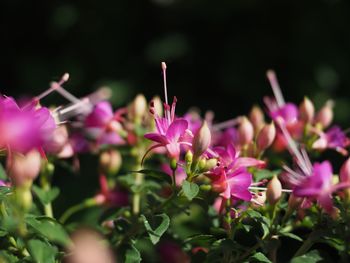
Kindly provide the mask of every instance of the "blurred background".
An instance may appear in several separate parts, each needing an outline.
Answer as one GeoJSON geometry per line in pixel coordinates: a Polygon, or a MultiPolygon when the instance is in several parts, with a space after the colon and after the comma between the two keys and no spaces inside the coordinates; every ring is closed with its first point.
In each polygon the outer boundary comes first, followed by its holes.
{"type": "MultiPolygon", "coordinates": [[[[16,97],[20,94],[34,95],[46,88],[51,80],[58,80],[65,71],[72,75],[66,87],[76,95],[84,95],[100,86],[109,86],[114,90],[113,102],[116,106],[124,104],[136,94],[143,92],[149,99],[155,94],[162,94],[162,81],[159,62],[166,61],[168,65],[169,94],[178,96],[180,113],[195,105],[204,110],[210,109],[215,111],[217,119],[221,120],[247,112],[252,104],[262,102],[261,97],[271,92],[265,77],[266,70],[272,68],[277,71],[286,99],[298,102],[306,95],[316,100],[316,104],[323,103],[329,96],[337,100],[336,110],[338,121],[346,124],[350,116],[349,106],[350,62],[350,1],[338,0],[283,1],[233,0],[212,1],[206,0],[97,0],[61,0],[39,1],[1,0],[0,13],[1,59],[0,92],[16,97]]],[[[55,102],[58,98],[52,94],[45,102],[55,102]]]]}

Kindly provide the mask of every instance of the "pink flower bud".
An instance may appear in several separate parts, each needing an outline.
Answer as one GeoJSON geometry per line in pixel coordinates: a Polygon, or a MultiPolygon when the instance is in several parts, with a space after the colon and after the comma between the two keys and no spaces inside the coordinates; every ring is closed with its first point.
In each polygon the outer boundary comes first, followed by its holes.
{"type": "Polygon", "coordinates": [[[270,123],[272,124],[265,124],[264,126],[259,133],[257,137],[257,147],[259,151],[263,151],[267,149],[267,148],[271,146],[275,138],[276,134],[276,129],[274,123],[270,123]]]}
{"type": "Polygon", "coordinates": [[[341,168],[340,171],[340,181],[342,182],[346,182],[350,183],[350,158],[348,158],[344,163],[341,168]]]}
{"type": "Polygon", "coordinates": [[[265,123],[264,117],[264,113],[263,112],[259,106],[253,106],[249,115],[249,118],[253,126],[255,131],[259,131],[261,128],[265,123]]]}
{"type": "Polygon", "coordinates": [[[41,166],[41,157],[39,151],[33,150],[24,155],[17,153],[13,153],[12,158],[7,158],[7,169],[9,173],[12,183],[17,186],[21,186],[27,183],[33,181],[37,177],[40,172],[41,166]]]}
{"type": "Polygon", "coordinates": [[[254,135],[254,129],[252,124],[246,117],[242,117],[241,120],[240,126],[238,128],[238,136],[239,144],[242,146],[249,144],[253,139],[254,135]]]}
{"type": "Polygon", "coordinates": [[[211,141],[211,133],[206,121],[203,121],[202,125],[195,134],[193,140],[193,149],[195,158],[197,158],[201,155],[207,150],[210,145],[211,141]]]}
{"type": "Polygon", "coordinates": [[[119,170],[121,166],[122,162],[122,158],[121,155],[118,151],[114,150],[109,150],[102,152],[99,159],[100,168],[104,174],[116,174],[119,170]]]}
{"type": "Polygon", "coordinates": [[[320,123],[324,129],[325,128],[328,127],[331,123],[333,119],[333,103],[332,101],[328,101],[321,109],[317,114],[316,117],[315,121],[316,123],[320,123]]]}
{"type": "Polygon", "coordinates": [[[72,238],[73,243],[68,249],[67,263],[93,263],[97,262],[106,263],[111,263],[116,262],[113,255],[112,251],[104,241],[102,236],[99,233],[89,229],[79,229],[73,233],[72,238]]]}
{"type": "Polygon", "coordinates": [[[313,104],[306,96],[303,101],[300,105],[299,108],[300,117],[304,122],[308,123],[312,122],[315,114],[315,109],[313,104]]]}
{"type": "Polygon", "coordinates": [[[281,197],[282,193],[282,186],[277,176],[274,176],[270,181],[267,186],[267,190],[266,194],[268,202],[272,205],[274,205],[278,202],[281,197]]]}

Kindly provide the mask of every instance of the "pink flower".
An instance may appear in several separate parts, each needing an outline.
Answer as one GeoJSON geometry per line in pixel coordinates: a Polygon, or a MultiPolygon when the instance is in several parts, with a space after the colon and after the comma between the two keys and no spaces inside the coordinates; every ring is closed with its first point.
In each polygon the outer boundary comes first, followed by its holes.
{"type": "Polygon", "coordinates": [[[344,155],[347,155],[348,151],[344,148],[346,147],[350,144],[350,140],[346,136],[344,132],[338,126],[334,126],[331,128],[326,132],[320,132],[319,135],[320,137],[313,143],[312,147],[315,149],[320,150],[329,149],[333,149],[344,155]]]}
{"type": "Polygon", "coordinates": [[[122,119],[121,115],[125,113],[125,109],[117,110],[114,114],[112,107],[110,103],[106,101],[103,101],[96,104],[93,109],[91,113],[86,117],[85,121],[85,125],[88,135],[97,140],[98,144],[109,144],[120,145],[125,143],[119,133],[122,129],[120,122],[122,119]]]}
{"type": "Polygon", "coordinates": [[[0,98],[0,148],[5,148],[11,151],[26,153],[33,149],[37,149],[41,150],[45,143],[49,138],[57,126],[49,110],[44,107],[37,108],[35,102],[31,103],[24,107],[20,108],[12,97],[0,97],[0,98]]]}
{"type": "Polygon", "coordinates": [[[317,200],[321,207],[328,213],[332,213],[333,209],[332,194],[337,191],[344,188],[349,187],[349,183],[339,183],[335,185],[332,183],[332,179],[333,175],[332,167],[329,161],[325,161],[321,163],[315,163],[312,170],[310,175],[304,176],[298,183],[293,190],[294,195],[298,197],[306,197],[312,200],[317,200]]]}
{"type": "Polygon", "coordinates": [[[222,148],[215,149],[215,151],[219,156],[219,166],[215,168],[208,173],[208,177],[212,179],[212,184],[214,191],[220,192],[223,197],[227,199],[232,198],[248,201],[251,201],[252,195],[249,190],[252,183],[252,175],[247,171],[247,167],[259,166],[263,166],[264,162],[253,158],[245,157],[239,157],[239,152],[236,152],[235,148],[231,144],[224,149],[222,148]]]}
{"type": "Polygon", "coordinates": [[[192,146],[188,136],[193,137],[192,133],[188,129],[188,123],[185,119],[177,118],[175,117],[176,97],[175,97],[171,106],[164,104],[165,117],[158,116],[153,107],[155,106],[151,103],[150,111],[154,116],[157,131],[152,133],[145,134],[145,138],[146,138],[156,143],[146,152],[145,157],[148,152],[157,148],[165,148],[170,158],[178,159],[180,154],[180,146],[185,145],[192,146]]]}

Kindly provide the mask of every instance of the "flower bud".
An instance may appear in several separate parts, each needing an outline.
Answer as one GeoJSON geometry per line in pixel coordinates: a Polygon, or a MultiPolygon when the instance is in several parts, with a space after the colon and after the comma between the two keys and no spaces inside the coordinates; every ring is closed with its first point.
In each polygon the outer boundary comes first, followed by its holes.
{"type": "Polygon", "coordinates": [[[348,158],[344,163],[341,168],[340,171],[340,181],[343,182],[349,182],[350,184],[350,158],[348,158]]]}
{"type": "Polygon", "coordinates": [[[187,165],[190,165],[192,163],[193,159],[193,155],[191,151],[187,151],[186,155],[185,156],[185,160],[187,165]]]}
{"type": "Polygon", "coordinates": [[[320,123],[322,126],[322,128],[324,128],[328,127],[331,123],[333,119],[333,103],[332,101],[328,101],[321,109],[317,114],[316,117],[316,123],[320,123]]]}
{"type": "Polygon", "coordinates": [[[240,126],[238,128],[238,136],[239,144],[242,146],[249,144],[253,139],[254,135],[254,129],[252,124],[246,117],[242,117],[241,120],[240,126]]]}
{"type": "Polygon", "coordinates": [[[99,163],[101,171],[106,174],[115,174],[118,172],[120,168],[122,163],[122,159],[121,155],[118,151],[114,150],[109,150],[105,151],[100,154],[99,163]]]}
{"type": "Polygon", "coordinates": [[[278,202],[281,197],[282,193],[282,186],[277,176],[274,176],[270,181],[267,186],[267,190],[266,194],[268,202],[272,205],[274,205],[278,202]]]}
{"type": "Polygon", "coordinates": [[[249,115],[249,119],[251,122],[256,132],[260,130],[261,128],[265,123],[264,117],[264,113],[263,112],[259,106],[255,105],[251,110],[251,111],[249,115]]]}
{"type": "Polygon", "coordinates": [[[214,168],[217,167],[218,160],[216,158],[212,158],[206,161],[205,170],[208,171],[209,171],[214,168]]]}
{"type": "Polygon", "coordinates": [[[41,167],[41,157],[39,151],[33,150],[23,155],[18,153],[14,153],[11,158],[7,158],[7,169],[9,173],[12,183],[17,186],[21,186],[29,182],[31,182],[39,175],[41,167]]]}
{"type": "Polygon", "coordinates": [[[211,142],[211,133],[206,121],[203,121],[202,125],[195,134],[193,140],[193,149],[195,158],[197,158],[203,154],[208,148],[211,142]]]}
{"type": "Polygon", "coordinates": [[[154,107],[155,112],[158,116],[162,116],[163,112],[163,105],[161,99],[157,96],[152,99],[152,100],[154,107]]]}
{"type": "Polygon", "coordinates": [[[304,122],[308,123],[312,122],[314,117],[315,111],[314,105],[313,105],[312,101],[305,97],[303,101],[300,105],[299,108],[300,117],[304,122]]]}
{"type": "Polygon", "coordinates": [[[263,128],[260,131],[257,137],[257,147],[259,151],[263,151],[270,147],[274,140],[276,135],[276,129],[274,123],[270,123],[272,124],[265,124],[263,128]]]}
{"type": "Polygon", "coordinates": [[[130,108],[132,116],[134,117],[136,121],[140,121],[144,115],[147,109],[147,101],[143,94],[138,94],[135,98],[132,104],[131,103],[131,108],[130,108]]]}
{"type": "Polygon", "coordinates": [[[99,233],[89,229],[79,229],[74,232],[71,238],[74,243],[68,247],[68,255],[66,259],[68,263],[93,263],[97,262],[106,263],[111,263],[116,262],[112,252],[108,245],[104,242],[103,238],[99,233]]]}

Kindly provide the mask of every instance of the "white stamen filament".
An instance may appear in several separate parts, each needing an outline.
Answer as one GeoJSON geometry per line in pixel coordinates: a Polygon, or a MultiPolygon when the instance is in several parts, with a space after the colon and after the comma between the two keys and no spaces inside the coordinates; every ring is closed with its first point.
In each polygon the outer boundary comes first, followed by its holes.
{"type": "Polygon", "coordinates": [[[277,103],[279,107],[281,107],[285,105],[285,102],[279,85],[275,72],[272,70],[268,70],[267,73],[267,77],[269,81],[271,86],[277,103]]]}
{"type": "MultiPolygon", "coordinates": [[[[248,188],[250,189],[248,190],[254,190],[263,191],[267,191],[267,188],[265,187],[256,187],[252,186],[248,188]]],[[[293,191],[294,190],[286,189],[282,189],[282,192],[288,193],[292,193],[293,191]]]]}
{"type": "Polygon", "coordinates": [[[237,125],[240,123],[241,116],[237,116],[239,117],[229,120],[216,124],[212,126],[213,130],[219,131],[220,130],[226,129],[237,125]]]}
{"type": "Polygon", "coordinates": [[[287,144],[288,148],[292,155],[294,155],[297,161],[297,163],[302,170],[305,174],[309,174],[312,172],[311,171],[305,161],[301,153],[299,152],[298,147],[295,142],[292,138],[288,131],[284,125],[283,120],[279,119],[277,119],[276,123],[278,124],[287,142],[287,144]]]}
{"type": "Polygon", "coordinates": [[[163,75],[163,80],[164,90],[165,102],[168,106],[168,100],[167,87],[166,72],[167,67],[165,62],[162,62],[161,64],[163,75]]]}

